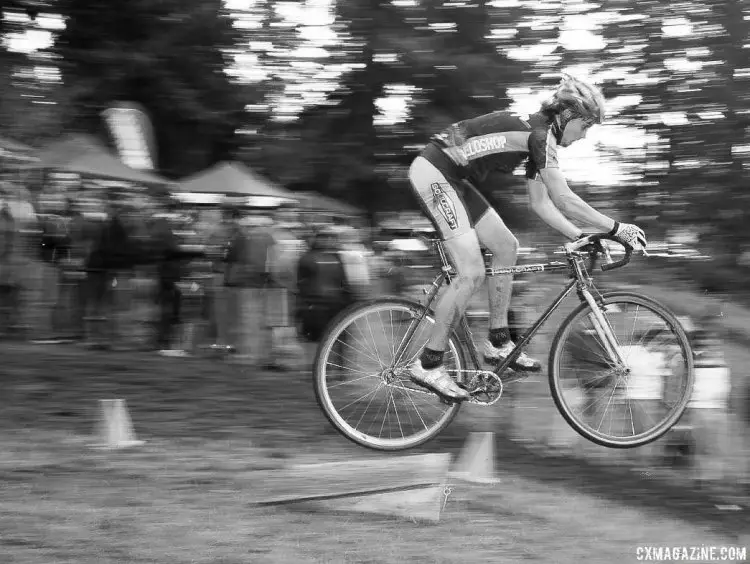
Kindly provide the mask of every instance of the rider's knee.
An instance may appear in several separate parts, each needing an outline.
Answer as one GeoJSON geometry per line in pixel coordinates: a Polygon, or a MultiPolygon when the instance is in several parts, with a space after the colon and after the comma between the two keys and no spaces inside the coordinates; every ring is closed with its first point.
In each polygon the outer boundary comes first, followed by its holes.
{"type": "Polygon", "coordinates": [[[490,248],[489,251],[491,252],[492,256],[493,265],[500,265],[507,266],[514,265],[517,259],[520,245],[519,242],[513,234],[508,232],[506,237],[499,238],[495,241],[494,249],[490,248]]]}

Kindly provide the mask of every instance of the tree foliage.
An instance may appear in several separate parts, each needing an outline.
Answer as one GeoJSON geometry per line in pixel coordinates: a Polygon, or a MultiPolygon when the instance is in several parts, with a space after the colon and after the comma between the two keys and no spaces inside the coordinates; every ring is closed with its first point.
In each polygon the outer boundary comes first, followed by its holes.
{"type": "MultiPolygon", "coordinates": [[[[641,222],[660,236],[684,220],[736,253],[750,238],[750,228],[744,218],[750,194],[745,187],[750,155],[750,8],[744,0],[657,1],[603,0],[597,3],[565,0],[349,0],[337,3],[329,19],[310,22],[298,14],[293,22],[285,15],[315,4],[277,0],[257,0],[242,7],[236,1],[230,19],[219,0],[115,0],[100,6],[81,0],[60,0],[53,6],[67,18],[67,28],[59,36],[52,53],[60,58],[64,84],[61,107],[71,124],[91,130],[101,126],[100,111],[113,100],[134,100],[147,108],[155,124],[161,168],[174,175],[188,174],[232,155],[287,186],[317,190],[372,210],[413,205],[406,188],[406,167],[430,134],[457,120],[509,106],[518,92],[551,89],[563,70],[590,77],[601,85],[612,109],[597,149],[602,162],[616,163],[617,176],[589,186],[573,183],[588,199],[622,218],[641,222]],[[405,114],[389,122],[382,104],[400,97],[405,114]],[[240,63],[241,71],[224,72],[233,61],[240,63]]],[[[7,95],[9,81],[0,85],[0,110],[12,125],[19,98],[7,95]]],[[[517,207],[522,186],[512,178],[506,204],[517,207]]]]}
{"type": "Polygon", "coordinates": [[[232,23],[219,0],[115,0],[105,3],[92,3],[85,0],[60,0],[56,7],[67,20],[67,26],[55,42],[55,52],[61,57],[63,78],[74,108],[68,117],[70,126],[95,131],[102,129],[101,111],[114,101],[131,101],[140,103],[147,111],[154,125],[159,166],[164,173],[178,176],[195,172],[231,155],[234,148],[236,127],[243,121],[242,90],[232,83],[225,71],[228,63],[225,50],[235,48],[237,39],[232,23]]]}
{"type": "Polygon", "coordinates": [[[49,67],[44,56],[32,57],[25,53],[11,50],[9,39],[21,35],[33,26],[30,16],[36,16],[38,8],[45,4],[40,1],[31,2],[27,0],[6,0],[0,7],[0,123],[2,128],[0,134],[9,137],[32,144],[59,133],[60,129],[58,107],[50,102],[57,101],[55,89],[50,82],[49,67]]]}

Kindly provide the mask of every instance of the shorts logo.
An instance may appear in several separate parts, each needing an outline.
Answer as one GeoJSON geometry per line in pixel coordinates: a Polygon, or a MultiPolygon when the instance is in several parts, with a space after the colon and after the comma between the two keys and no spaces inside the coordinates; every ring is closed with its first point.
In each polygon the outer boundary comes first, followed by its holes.
{"type": "Polygon", "coordinates": [[[451,230],[456,230],[458,227],[458,222],[455,205],[449,197],[445,193],[439,183],[432,183],[431,188],[435,202],[436,202],[442,216],[443,216],[451,230]]]}

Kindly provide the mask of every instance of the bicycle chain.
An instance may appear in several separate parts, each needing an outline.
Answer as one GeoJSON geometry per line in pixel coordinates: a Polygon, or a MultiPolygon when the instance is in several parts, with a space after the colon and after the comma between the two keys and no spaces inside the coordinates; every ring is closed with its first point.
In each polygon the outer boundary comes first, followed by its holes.
{"type": "Polygon", "coordinates": [[[493,372],[489,371],[475,370],[462,370],[461,373],[469,375],[467,383],[458,385],[470,392],[470,398],[463,400],[457,400],[442,395],[415,382],[408,381],[414,385],[409,387],[393,383],[386,384],[390,387],[410,392],[415,392],[429,395],[436,396],[443,402],[448,404],[459,403],[470,403],[476,405],[487,407],[495,404],[501,398],[503,391],[503,380],[493,372]]]}

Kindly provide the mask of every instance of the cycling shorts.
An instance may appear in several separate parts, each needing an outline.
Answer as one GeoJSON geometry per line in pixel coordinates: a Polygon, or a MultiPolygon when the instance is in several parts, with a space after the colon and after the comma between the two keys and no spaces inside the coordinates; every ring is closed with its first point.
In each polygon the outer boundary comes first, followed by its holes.
{"type": "Polygon", "coordinates": [[[495,209],[488,199],[471,183],[456,172],[456,168],[438,147],[430,143],[413,162],[409,171],[409,178],[412,189],[422,208],[444,241],[471,231],[479,220],[489,211],[495,209]]]}

